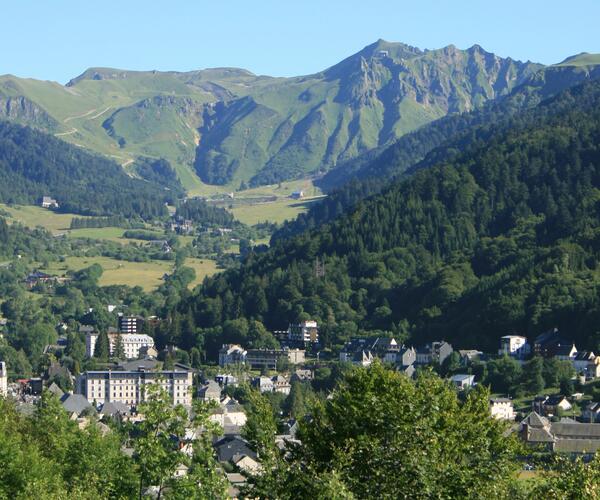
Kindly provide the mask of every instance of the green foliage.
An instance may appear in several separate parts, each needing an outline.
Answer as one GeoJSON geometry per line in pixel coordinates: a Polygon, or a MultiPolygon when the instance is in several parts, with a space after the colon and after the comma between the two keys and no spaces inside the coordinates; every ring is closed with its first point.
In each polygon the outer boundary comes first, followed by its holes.
{"type": "Polygon", "coordinates": [[[314,488],[324,480],[340,483],[340,499],[353,495],[357,498],[484,498],[502,496],[512,482],[516,468],[515,458],[518,448],[515,438],[505,435],[505,425],[489,417],[487,391],[478,388],[470,392],[463,404],[450,385],[431,374],[424,374],[415,382],[376,363],[368,369],[356,369],[349,373],[329,399],[313,406],[310,420],[300,422],[299,438],[302,444],[290,447],[290,458],[273,472],[277,479],[267,485],[275,489],[267,491],[255,485],[259,498],[307,498],[311,496],[322,498],[314,488]]]}
{"type": "Polygon", "coordinates": [[[37,204],[43,196],[51,196],[58,201],[61,211],[86,215],[117,215],[147,219],[166,215],[164,204],[167,198],[158,186],[129,177],[119,165],[110,160],[93,155],[36,130],[5,122],[0,122],[0,201],[7,203],[22,203],[37,204]]]}

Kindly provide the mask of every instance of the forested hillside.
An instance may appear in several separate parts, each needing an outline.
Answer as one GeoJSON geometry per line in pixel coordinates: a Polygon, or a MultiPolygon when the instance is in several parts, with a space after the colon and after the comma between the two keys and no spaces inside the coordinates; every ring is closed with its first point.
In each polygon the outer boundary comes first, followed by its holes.
{"type": "Polygon", "coordinates": [[[452,160],[419,171],[409,179],[398,182],[378,196],[357,205],[354,211],[339,220],[276,245],[266,254],[250,256],[242,268],[207,279],[204,286],[175,312],[196,325],[186,342],[201,343],[207,333],[217,334],[223,321],[242,317],[261,320],[269,329],[282,329],[288,322],[311,316],[323,324],[323,340],[327,345],[340,344],[359,328],[391,330],[400,337],[410,335],[415,343],[441,337],[460,345],[493,350],[499,337],[512,331],[530,335],[556,325],[581,348],[596,348],[600,338],[600,149],[600,82],[591,82],[564,92],[536,108],[513,118],[509,127],[488,128],[485,136],[464,142],[452,160]],[[317,277],[313,267],[316,257],[325,262],[325,277],[317,277]]]}
{"type": "Polygon", "coordinates": [[[315,228],[334,219],[363,199],[378,192],[387,186],[391,180],[415,169],[431,165],[448,159],[447,155],[456,154],[464,144],[477,140],[484,140],[489,134],[490,124],[495,132],[499,126],[510,127],[514,115],[533,108],[558,93],[586,81],[594,80],[600,77],[600,66],[588,63],[581,66],[577,57],[555,66],[549,66],[537,72],[509,94],[488,102],[472,111],[445,116],[403,136],[390,146],[373,150],[340,164],[316,181],[317,186],[329,192],[329,196],[318,203],[313,204],[308,212],[300,215],[297,219],[286,222],[280,230],[275,233],[274,239],[288,238],[305,230],[315,228]]]}
{"type": "MultiPolygon", "coordinates": [[[[0,121],[0,202],[7,203],[37,204],[43,196],[49,196],[57,200],[61,211],[89,215],[121,215],[127,217],[140,217],[146,219],[166,214],[164,203],[175,199],[178,190],[166,190],[158,184],[130,177],[117,163],[100,156],[91,154],[82,149],[31,128],[0,121]]],[[[161,170],[152,164],[142,164],[140,172],[154,182],[164,178],[166,169],[161,170]]]]}

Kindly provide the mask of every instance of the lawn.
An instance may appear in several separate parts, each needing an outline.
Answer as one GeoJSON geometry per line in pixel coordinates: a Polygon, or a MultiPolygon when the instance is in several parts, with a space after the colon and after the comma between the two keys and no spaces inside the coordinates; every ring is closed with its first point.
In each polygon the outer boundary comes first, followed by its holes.
{"type": "Polygon", "coordinates": [[[282,223],[286,220],[290,220],[295,219],[299,214],[308,210],[310,204],[322,198],[323,197],[317,197],[300,200],[293,200],[289,198],[284,198],[271,202],[236,206],[230,210],[236,219],[248,225],[253,225],[262,222],[282,223]]]}
{"type": "Polygon", "coordinates": [[[141,263],[124,261],[98,256],[100,257],[67,257],[64,262],[53,262],[44,271],[53,274],[61,275],[70,270],[78,270],[87,267],[97,263],[103,267],[104,271],[100,281],[100,286],[114,285],[141,286],[145,291],[150,291],[158,287],[162,282],[163,274],[172,272],[173,264],[169,261],[154,261],[141,263]]]}
{"type": "Polygon", "coordinates": [[[196,279],[190,284],[189,288],[191,289],[198,285],[202,283],[202,282],[206,276],[210,276],[218,272],[217,266],[215,261],[210,259],[187,258],[184,265],[194,269],[196,273],[196,279]]]}

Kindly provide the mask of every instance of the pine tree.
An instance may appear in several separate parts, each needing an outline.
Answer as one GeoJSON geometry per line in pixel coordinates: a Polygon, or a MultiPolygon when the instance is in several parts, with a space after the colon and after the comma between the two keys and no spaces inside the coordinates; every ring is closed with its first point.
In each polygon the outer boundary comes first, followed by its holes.
{"type": "Polygon", "coordinates": [[[121,334],[119,334],[116,339],[112,357],[119,360],[123,360],[125,359],[125,355],[122,338],[121,334]]]}
{"type": "Polygon", "coordinates": [[[102,332],[98,337],[95,346],[94,353],[94,357],[101,361],[107,361],[109,357],[110,349],[108,336],[106,332],[102,332]]]}

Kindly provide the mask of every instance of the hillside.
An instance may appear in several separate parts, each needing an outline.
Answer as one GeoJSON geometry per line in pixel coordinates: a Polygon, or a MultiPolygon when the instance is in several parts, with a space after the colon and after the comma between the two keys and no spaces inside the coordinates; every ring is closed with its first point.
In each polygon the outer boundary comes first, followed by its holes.
{"type": "MultiPolygon", "coordinates": [[[[390,330],[416,344],[442,337],[459,346],[493,350],[500,336],[514,331],[530,336],[550,327],[559,326],[580,348],[597,349],[600,314],[599,276],[600,192],[600,82],[592,82],[568,90],[490,131],[488,139],[463,143],[461,153],[394,185],[328,226],[279,242],[265,254],[251,256],[241,268],[206,280],[204,287],[172,314],[192,318],[212,354],[220,342],[230,341],[220,324],[240,317],[261,319],[269,329],[281,329],[288,322],[311,316],[321,322],[325,345],[340,345],[356,328],[390,330]],[[325,277],[314,276],[315,257],[325,262],[325,277]]],[[[195,346],[194,338],[183,340],[195,346]]]]}
{"type": "Polygon", "coordinates": [[[40,131],[0,120],[0,203],[37,204],[44,195],[57,199],[62,211],[88,215],[120,215],[126,217],[152,218],[167,213],[164,204],[169,199],[172,203],[177,192],[166,190],[160,185],[169,184],[174,187],[178,185],[170,166],[150,161],[139,165],[141,172],[154,175],[154,183],[130,177],[117,163],[99,155],[94,155],[40,131]]]}
{"type": "Polygon", "coordinates": [[[404,134],[447,114],[471,110],[490,100],[506,94],[539,69],[540,65],[499,58],[476,45],[464,51],[451,46],[436,50],[422,50],[402,44],[380,40],[336,65],[317,74],[291,78],[275,78],[255,75],[242,69],[218,68],[188,72],[131,71],[106,68],[91,68],[65,85],[7,76],[0,77],[0,117],[36,126],[67,140],[108,156],[127,166],[137,156],[166,159],[174,166],[183,185],[194,192],[207,192],[206,183],[236,189],[243,183],[255,186],[318,173],[372,149],[389,144],[404,134]]]}

